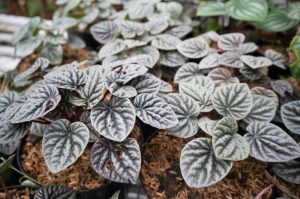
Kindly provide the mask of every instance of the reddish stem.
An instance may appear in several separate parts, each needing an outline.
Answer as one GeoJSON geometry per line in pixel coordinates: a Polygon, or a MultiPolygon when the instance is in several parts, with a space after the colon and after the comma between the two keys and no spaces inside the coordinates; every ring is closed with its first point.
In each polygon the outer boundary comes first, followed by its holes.
{"type": "Polygon", "coordinates": [[[261,199],[262,197],[266,192],[274,187],[274,184],[272,184],[266,187],[262,190],[261,191],[255,198],[256,199],[261,199]]]}

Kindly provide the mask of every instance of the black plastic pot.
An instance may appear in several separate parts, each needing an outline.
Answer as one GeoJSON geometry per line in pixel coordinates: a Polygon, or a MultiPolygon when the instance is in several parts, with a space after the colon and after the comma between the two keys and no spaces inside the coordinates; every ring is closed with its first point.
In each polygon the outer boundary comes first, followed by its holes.
{"type": "Polygon", "coordinates": [[[75,35],[81,38],[85,43],[87,48],[89,48],[93,50],[98,51],[101,45],[101,44],[94,39],[90,32],[86,31],[81,31],[71,30],[70,29],[69,34],[71,34],[75,35]]]}

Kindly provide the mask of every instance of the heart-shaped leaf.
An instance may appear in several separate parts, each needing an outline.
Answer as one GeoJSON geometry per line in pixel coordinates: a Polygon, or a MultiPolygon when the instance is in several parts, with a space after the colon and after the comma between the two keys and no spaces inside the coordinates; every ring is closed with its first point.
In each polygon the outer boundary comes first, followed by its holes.
{"type": "Polygon", "coordinates": [[[251,21],[263,21],[267,15],[268,13],[268,4],[266,0],[231,0],[226,3],[226,12],[233,18],[238,20],[251,21]]]}
{"type": "Polygon", "coordinates": [[[211,53],[213,54],[210,54],[205,57],[200,61],[199,66],[200,69],[212,68],[216,67],[220,65],[219,61],[220,57],[220,55],[216,53],[211,53]]]}
{"type": "Polygon", "coordinates": [[[125,64],[127,65],[122,65],[113,71],[108,75],[107,74],[107,79],[106,81],[110,82],[121,83],[126,84],[127,83],[134,78],[145,74],[148,70],[146,67],[140,64],[125,64]]]}
{"type": "Polygon", "coordinates": [[[276,81],[272,81],[271,84],[272,89],[282,97],[285,97],[286,95],[286,93],[291,94],[293,93],[293,88],[291,84],[286,80],[274,80],[276,81]]]}
{"type": "Polygon", "coordinates": [[[136,140],[132,138],[127,138],[124,142],[120,143],[110,141],[105,139],[101,139],[96,142],[93,146],[91,153],[91,159],[92,165],[96,172],[109,179],[116,182],[125,183],[131,183],[135,184],[138,178],[141,166],[141,155],[139,146],[136,140]]]}
{"type": "Polygon", "coordinates": [[[130,83],[130,85],[134,87],[136,89],[137,93],[137,94],[148,93],[150,94],[151,93],[155,94],[159,92],[161,85],[161,80],[153,75],[149,73],[146,73],[145,75],[137,77],[138,78],[133,79],[130,83]]]}
{"type": "Polygon", "coordinates": [[[160,54],[159,63],[165,66],[172,67],[176,67],[184,65],[186,61],[186,58],[182,55],[176,51],[169,51],[165,52],[161,52],[160,54]]]}
{"type": "Polygon", "coordinates": [[[259,48],[258,47],[255,43],[251,42],[249,42],[241,44],[237,50],[238,51],[242,53],[243,54],[247,54],[255,51],[259,48]]]}
{"type": "Polygon", "coordinates": [[[198,121],[198,125],[202,131],[203,131],[209,135],[211,135],[212,137],[213,131],[213,130],[218,121],[219,120],[211,120],[210,118],[206,117],[201,117],[198,121]]]}
{"type": "Polygon", "coordinates": [[[267,49],[265,52],[265,56],[270,60],[272,61],[272,64],[282,69],[286,69],[285,65],[286,61],[286,57],[282,54],[272,49],[267,49]]]}
{"type": "Polygon", "coordinates": [[[17,100],[19,96],[18,97],[18,93],[11,91],[7,91],[0,95],[0,117],[1,119],[4,114],[7,108],[8,107],[15,101],[17,100]]]}
{"type": "Polygon", "coordinates": [[[84,123],[86,125],[89,130],[89,142],[93,142],[97,141],[100,137],[100,133],[98,133],[98,132],[94,127],[91,122],[90,111],[85,111],[81,114],[80,118],[80,122],[84,123]]]}
{"type": "Polygon", "coordinates": [[[75,69],[68,69],[70,70],[58,71],[55,70],[51,72],[44,76],[44,78],[48,84],[51,84],[57,87],[57,88],[73,90],[78,89],[79,86],[85,84],[86,80],[87,80],[85,72],[83,70],[75,69]]]}
{"type": "Polygon", "coordinates": [[[187,25],[180,25],[182,26],[178,26],[174,27],[166,32],[167,34],[172,35],[178,38],[181,38],[185,36],[191,32],[192,31],[192,27],[187,25]]]}
{"type": "Polygon", "coordinates": [[[239,79],[237,77],[233,77],[230,71],[225,68],[217,68],[215,69],[214,69],[208,73],[208,77],[209,77],[213,80],[215,87],[220,87],[218,86],[226,85],[232,83],[239,83],[239,79]]]}
{"type": "Polygon", "coordinates": [[[248,84],[243,83],[239,84],[240,83],[236,83],[234,84],[230,84],[220,87],[216,88],[212,98],[212,102],[214,107],[218,113],[224,116],[228,116],[226,115],[232,116],[235,120],[239,120],[244,118],[248,115],[251,110],[252,105],[253,101],[251,93],[247,85],[248,84]]]}
{"type": "Polygon", "coordinates": [[[133,55],[144,54],[149,55],[148,57],[144,57],[144,65],[148,67],[149,68],[153,68],[158,61],[160,56],[160,54],[158,50],[154,47],[150,46],[146,46],[141,48],[135,49],[131,52],[133,55]]]}
{"type": "Polygon", "coordinates": [[[202,38],[200,37],[195,37],[197,38],[193,38],[182,41],[184,42],[179,42],[179,44],[177,46],[177,50],[183,55],[188,58],[196,59],[201,58],[207,55],[208,53],[209,46],[207,42],[202,38]]]}
{"type": "Polygon", "coordinates": [[[193,84],[197,86],[200,86],[205,88],[211,93],[213,92],[215,87],[214,88],[214,83],[210,77],[206,76],[196,76],[196,77],[190,80],[189,83],[193,84]]]}
{"type": "Polygon", "coordinates": [[[61,99],[61,97],[59,93],[57,88],[55,86],[48,84],[44,84],[46,85],[41,86],[34,91],[29,95],[27,99],[21,106],[17,112],[14,116],[11,121],[13,123],[20,123],[30,121],[44,116],[51,111],[55,109],[56,105],[57,106],[61,99]]]}
{"type": "Polygon", "coordinates": [[[225,4],[222,2],[217,2],[208,1],[204,2],[201,2],[198,8],[197,12],[197,16],[215,16],[226,15],[225,4]]]}
{"type": "Polygon", "coordinates": [[[162,99],[152,94],[141,94],[137,96],[136,96],[134,100],[134,105],[136,110],[136,114],[143,122],[148,124],[154,127],[162,129],[166,129],[171,128],[178,124],[178,120],[176,115],[171,106],[162,99]]]}
{"type": "Polygon", "coordinates": [[[5,143],[1,143],[0,146],[0,153],[4,154],[8,156],[13,154],[17,149],[19,146],[21,142],[21,139],[11,142],[5,143]]]}
{"type": "Polygon", "coordinates": [[[175,83],[179,83],[181,81],[189,82],[190,81],[196,77],[200,75],[202,75],[198,64],[192,62],[188,62],[180,67],[177,71],[174,77],[174,81],[175,83]]]}
{"type": "Polygon", "coordinates": [[[281,117],[284,124],[291,132],[296,134],[300,135],[300,100],[296,100],[298,101],[293,101],[285,104],[281,106],[281,117]]]}
{"type": "Polygon", "coordinates": [[[257,86],[259,87],[254,87],[251,89],[251,93],[257,95],[259,95],[267,97],[273,100],[274,100],[274,101],[278,107],[279,101],[278,96],[273,91],[269,89],[263,88],[265,87],[261,87],[257,86]]]}
{"type": "Polygon", "coordinates": [[[134,38],[134,37],[143,35],[144,31],[144,27],[142,23],[127,20],[123,20],[119,23],[121,30],[121,35],[125,38],[134,38]]]}
{"type": "Polygon", "coordinates": [[[207,138],[199,138],[192,141],[185,145],[181,152],[180,161],[180,167],[182,175],[185,181],[189,187],[195,188],[206,187],[216,183],[223,179],[228,173],[232,167],[232,162],[226,160],[222,160],[217,158],[214,153],[211,139],[207,138]]]}
{"type": "Polygon", "coordinates": [[[276,175],[285,180],[296,184],[300,184],[300,162],[296,160],[291,160],[291,161],[280,163],[275,163],[272,168],[272,169],[276,175]]]}
{"type": "Polygon", "coordinates": [[[244,137],[250,145],[250,155],[259,160],[267,162],[282,162],[289,161],[296,158],[300,156],[300,148],[299,144],[294,141],[289,135],[280,128],[272,123],[260,122],[253,122],[248,125],[247,130],[249,133],[245,134],[244,137]]]}
{"type": "Polygon", "coordinates": [[[124,41],[125,40],[117,39],[104,45],[100,50],[98,54],[98,58],[101,60],[106,57],[111,56],[109,55],[114,55],[119,53],[126,49],[126,45],[124,41]]]}
{"type": "Polygon", "coordinates": [[[95,24],[92,27],[91,25],[90,31],[95,40],[102,44],[104,44],[112,41],[117,38],[118,35],[120,31],[118,24],[113,21],[102,21],[102,22],[95,24]]]}
{"type": "Polygon", "coordinates": [[[240,59],[241,54],[239,52],[235,52],[230,51],[226,52],[222,54],[221,55],[219,59],[219,63],[222,65],[227,66],[233,68],[241,68],[245,65],[244,64],[240,59]]]}
{"type": "Polygon", "coordinates": [[[242,45],[244,43],[245,39],[245,35],[241,33],[227,33],[229,34],[224,34],[219,37],[218,43],[218,47],[224,50],[231,51],[238,50],[241,44],[242,45]]]}
{"type": "Polygon", "coordinates": [[[145,29],[150,32],[150,33],[154,35],[159,34],[168,28],[169,25],[166,19],[163,19],[159,18],[157,19],[153,19],[146,23],[145,25],[145,29]]]}
{"type": "Polygon", "coordinates": [[[187,95],[174,93],[172,94],[166,95],[163,99],[169,104],[170,104],[172,108],[176,114],[178,118],[179,123],[175,126],[167,130],[171,131],[172,135],[183,138],[187,138],[192,136],[196,134],[197,133],[199,128],[197,124],[197,116],[199,112],[199,108],[197,102],[187,95]]]}
{"type": "Polygon", "coordinates": [[[174,36],[167,34],[163,34],[155,36],[151,42],[151,45],[161,50],[174,50],[178,49],[176,47],[181,41],[180,39],[174,36]]]}
{"type": "MultiPolygon", "coordinates": [[[[41,188],[37,190],[35,194],[34,199],[47,199],[76,199],[76,195],[74,191],[70,188],[65,186],[52,185],[48,185],[48,186],[41,187],[41,188]]],[[[71,0],[70,2],[72,2],[71,0]]]]}
{"type": "Polygon", "coordinates": [[[53,173],[57,173],[65,169],[72,164],[80,157],[88,143],[89,139],[89,130],[86,125],[81,122],[70,123],[67,119],[61,119],[53,122],[49,125],[44,134],[42,144],[42,149],[43,153],[48,169],[53,173]]]}
{"type": "Polygon", "coordinates": [[[198,104],[198,111],[201,112],[209,112],[213,110],[213,108],[211,98],[211,91],[203,86],[199,85],[195,84],[197,85],[187,82],[181,82],[179,85],[179,93],[181,93],[189,96],[193,98],[198,104]]]}
{"type": "Polygon", "coordinates": [[[245,121],[247,123],[256,122],[254,121],[268,122],[272,121],[276,113],[277,107],[276,102],[272,99],[271,98],[260,95],[253,95],[253,104],[250,113],[242,120],[245,121]]]}
{"type": "Polygon", "coordinates": [[[135,116],[136,116],[134,107],[129,99],[123,99],[114,97],[110,102],[100,102],[92,109],[91,114],[91,120],[92,124],[99,133],[105,137],[112,140],[120,142],[125,140],[132,130],[134,126],[135,122],[135,116]]]}
{"type": "Polygon", "coordinates": [[[154,10],[154,3],[156,3],[156,1],[152,1],[143,0],[139,1],[127,1],[129,2],[125,4],[125,7],[128,12],[129,18],[133,20],[136,19],[142,19],[153,14],[154,10]]]}
{"type": "Polygon", "coordinates": [[[249,55],[242,55],[240,58],[245,64],[253,69],[257,69],[263,67],[267,67],[272,65],[272,61],[265,57],[256,57],[249,55]]]}
{"type": "Polygon", "coordinates": [[[49,61],[52,65],[61,64],[61,63],[63,59],[63,49],[61,45],[56,45],[48,44],[44,46],[43,47],[40,55],[45,58],[49,60],[49,61]]]}
{"type": "Polygon", "coordinates": [[[11,142],[16,141],[24,137],[28,132],[30,127],[30,123],[26,123],[16,124],[6,123],[0,127],[0,143],[7,143],[11,142]]]}
{"type": "Polygon", "coordinates": [[[246,159],[249,155],[250,151],[249,145],[243,137],[237,133],[238,131],[238,125],[236,121],[232,117],[228,116],[217,122],[213,130],[212,139],[213,146],[216,157],[222,159],[234,161],[238,161],[246,159]]]}

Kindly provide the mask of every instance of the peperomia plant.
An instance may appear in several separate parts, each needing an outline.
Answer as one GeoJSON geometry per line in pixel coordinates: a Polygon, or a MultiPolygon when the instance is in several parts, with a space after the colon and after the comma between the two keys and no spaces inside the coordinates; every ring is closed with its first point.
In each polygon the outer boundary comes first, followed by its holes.
{"type": "Polygon", "coordinates": [[[36,82],[27,89],[20,93],[9,91],[0,96],[1,113],[0,136],[0,142],[6,145],[9,143],[12,147],[30,131],[36,135],[42,136],[42,150],[47,166],[52,173],[58,173],[73,164],[81,155],[89,142],[94,142],[90,155],[93,168],[101,175],[113,181],[127,183],[135,183],[138,178],[141,165],[141,155],[138,142],[134,138],[128,137],[136,123],[136,116],[142,121],[157,128],[166,129],[171,128],[178,124],[178,120],[170,105],[163,100],[158,95],[164,95],[161,90],[166,91],[166,83],[148,72],[149,55],[137,55],[127,59],[115,61],[105,65],[88,65],[76,62],[52,68],[47,67],[50,62],[44,58],[40,58],[27,70],[15,77],[16,80],[34,75],[36,82]]]}

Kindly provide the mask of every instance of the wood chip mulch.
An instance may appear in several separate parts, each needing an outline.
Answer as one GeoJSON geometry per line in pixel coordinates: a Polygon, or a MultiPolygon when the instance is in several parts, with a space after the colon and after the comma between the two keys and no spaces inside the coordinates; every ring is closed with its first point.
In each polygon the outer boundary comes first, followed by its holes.
{"type": "MultiPolygon", "coordinates": [[[[145,145],[143,153],[142,176],[146,191],[149,198],[158,199],[240,199],[252,199],[263,189],[273,183],[265,177],[265,171],[267,168],[267,164],[257,161],[252,158],[239,162],[235,162],[233,167],[229,174],[221,182],[206,188],[193,189],[186,186],[180,173],[179,160],[181,150],[187,142],[195,138],[183,139],[177,138],[169,135],[165,132],[161,132],[148,143],[145,145]]],[[[269,199],[271,194],[271,190],[264,195],[263,199],[269,199]]]]}
{"type": "Polygon", "coordinates": [[[8,192],[0,192],[0,199],[29,199],[33,198],[34,192],[35,191],[29,188],[27,188],[25,189],[20,190],[16,189],[10,189],[6,191],[8,192]]]}

